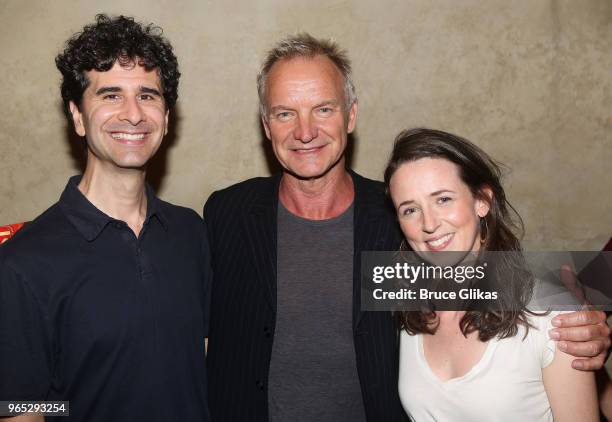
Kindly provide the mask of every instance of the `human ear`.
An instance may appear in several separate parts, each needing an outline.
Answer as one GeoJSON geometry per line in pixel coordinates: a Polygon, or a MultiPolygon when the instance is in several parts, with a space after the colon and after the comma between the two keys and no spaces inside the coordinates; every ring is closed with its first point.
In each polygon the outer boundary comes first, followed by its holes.
{"type": "Polygon", "coordinates": [[[169,114],[169,110],[166,110],[165,117],[165,125],[164,136],[166,136],[168,132],[168,128],[169,114]]]}
{"type": "Polygon", "coordinates": [[[269,126],[269,124],[266,118],[262,116],[261,118],[262,124],[264,128],[266,136],[268,140],[271,140],[271,134],[269,126]]]}
{"type": "Polygon", "coordinates": [[[354,130],[356,125],[356,121],[358,108],[357,100],[355,100],[350,107],[348,114],[347,131],[347,133],[352,133],[354,130]]]}
{"type": "Polygon", "coordinates": [[[79,136],[84,137],[85,135],[85,128],[83,122],[82,113],[74,102],[70,100],[69,105],[69,109],[71,114],[74,127],[76,132],[79,136]]]}
{"type": "Polygon", "coordinates": [[[476,213],[479,217],[483,218],[489,213],[493,199],[493,194],[492,189],[488,186],[484,186],[480,188],[480,189],[475,202],[475,209],[476,213]]]}

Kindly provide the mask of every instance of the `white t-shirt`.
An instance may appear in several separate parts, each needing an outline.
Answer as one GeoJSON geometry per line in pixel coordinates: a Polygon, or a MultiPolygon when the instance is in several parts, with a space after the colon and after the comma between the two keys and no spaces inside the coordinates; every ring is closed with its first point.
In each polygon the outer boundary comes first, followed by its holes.
{"type": "Polygon", "coordinates": [[[399,393],[404,409],[416,422],[429,421],[486,421],[490,422],[503,421],[528,421],[532,422],[553,421],[552,411],[543,384],[542,369],[553,361],[556,343],[548,338],[548,330],[552,328],[551,319],[560,312],[552,312],[547,315],[538,317],[528,316],[534,328],[530,328],[524,341],[525,327],[519,326],[517,336],[500,340],[496,338],[489,341],[481,360],[466,375],[443,382],[432,372],[424,357],[421,334],[412,336],[402,330],[400,344],[399,384],[399,393]]]}

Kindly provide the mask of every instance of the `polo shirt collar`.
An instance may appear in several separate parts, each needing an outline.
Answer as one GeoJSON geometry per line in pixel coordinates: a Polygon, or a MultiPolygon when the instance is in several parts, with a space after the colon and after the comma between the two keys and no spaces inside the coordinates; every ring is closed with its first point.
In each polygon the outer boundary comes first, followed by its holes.
{"type": "MultiPolygon", "coordinates": [[[[79,191],[78,186],[82,178],[81,174],[70,178],[59,200],[59,204],[66,216],[84,238],[88,241],[92,241],[96,239],[109,223],[119,221],[107,215],[96,207],[79,191]]],[[[152,188],[146,183],[145,188],[147,199],[147,212],[145,220],[146,225],[154,215],[163,228],[167,230],[168,221],[160,206],[161,202],[155,195],[152,188]]]]}

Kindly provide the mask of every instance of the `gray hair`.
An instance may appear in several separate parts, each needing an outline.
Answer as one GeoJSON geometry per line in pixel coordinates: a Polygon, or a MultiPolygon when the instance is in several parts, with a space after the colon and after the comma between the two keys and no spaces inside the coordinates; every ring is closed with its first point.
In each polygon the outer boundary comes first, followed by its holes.
{"type": "Polygon", "coordinates": [[[275,63],[283,59],[290,59],[298,57],[312,58],[318,55],[324,56],[330,59],[336,66],[344,78],[345,108],[347,112],[356,100],[355,88],[351,76],[352,73],[350,61],[347,56],[346,51],[342,50],[334,41],[326,39],[317,39],[307,33],[300,33],[281,40],[266,54],[261,70],[257,77],[257,86],[260,105],[260,112],[263,119],[267,121],[266,93],[266,89],[268,74],[275,63]]]}

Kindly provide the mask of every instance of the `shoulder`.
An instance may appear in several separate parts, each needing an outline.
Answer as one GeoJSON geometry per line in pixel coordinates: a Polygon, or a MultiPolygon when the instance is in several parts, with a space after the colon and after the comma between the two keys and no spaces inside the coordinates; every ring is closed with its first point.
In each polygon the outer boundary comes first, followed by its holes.
{"type": "Polygon", "coordinates": [[[37,255],[39,251],[49,250],[48,244],[55,244],[58,240],[66,235],[77,235],[76,230],[65,216],[57,202],[32,221],[27,223],[9,240],[0,246],[0,259],[3,264],[17,263],[26,257],[31,258],[37,255]]]}
{"type": "Polygon", "coordinates": [[[0,297],[4,301],[12,297],[19,297],[24,301],[36,297],[39,303],[46,303],[43,298],[48,297],[47,293],[57,284],[56,265],[68,254],[77,253],[82,248],[84,240],[62,211],[59,205],[55,204],[35,219],[27,224],[10,239],[0,246],[0,297]]]}
{"type": "MultiPolygon", "coordinates": [[[[554,312],[536,312],[536,315],[528,314],[526,318],[530,325],[527,335],[527,337],[536,338],[540,341],[544,342],[548,340],[548,330],[552,329],[552,319],[561,312],[556,311],[554,312]]],[[[524,327],[520,326],[519,332],[519,336],[524,336],[525,332],[524,327]]]]}
{"type": "Polygon", "coordinates": [[[213,212],[221,207],[226,211],[244,206],[244,205],[259,201],[263,198],[273,198],[277,193],[280,176],[277,176],[252,178],[238,183],[212,193],[206,202],[204,208],[204,218],[208,217],[208,213],[213,212]]]}
{"type": "Polygon", "coordinates": [[[190,208],[176,205],[158,199],[158,207],[166,227],[167,241],[178,242],[189,247],[193,246],[199,248],[207,242],[206,234],[206,228],[201,217],[197,212],[190,208]]]}
{"type": "MultiPolygon", "coordinates": [[[[540,367],[543,368],[549,365],[552,361],[555,355],[556,347],[556,342],[550,338],[549,331],[553,328],[552,323],[553,318],[564,311],[552,311],[547,313],[539,313],[539,315],[528,315],[528,320],[531,325],[527,334],[527,338],[534,348],[540,363],[540,367]]],[[[522,330],[519,330],[519,336],[523,335],[522,330]]]]}
{"type": "Polygon", "coordinates": [[[278,176],[271,176],[269,177],[258,177],[249,179],[235,184],[220,190],[213,192],[208,201],[212,200],[221,201],[231,200],[235,198],[241,197],[246,194],[261,193],[270,192],[274,191],[278,182],[279,178],[278,176]]]}
{"type": "Polygon", "coordinates": [[[367,178],[351,170],[350,171],[351,175],[352,175],[356,190],[362,191],[364,193],[376,195],[385,195],[385,188],[383,182],[367,178]]]}
{"type": "Polygon", "coordinates": [[[387,221],[392,226],[394,231],[399,231],[394,209],[385,189],[384,183],[379,181],[368,179],[350,170],[353,180],[355,188],[355,198],[356,206],[360,212],[364,211],[369,214],[378,216],[379,218],[387,221]]]}
{"type": "Polygon", "coordinates": [[[388,211],[389,200],[386,194],[384,183],[364,177],[351,170],[350,173],[353,179],[356,197],[361,204],[367,204],[368,207],[379,207],[388,211]]]}
{"type": "Polygon", "coordinates": [[[158,199],[159,208],[166,217],[172,221],[177,221],[183,224],[201,224],[202,220],[199,214],[195,211],[193,209],[177,205],[158,199]]]}

